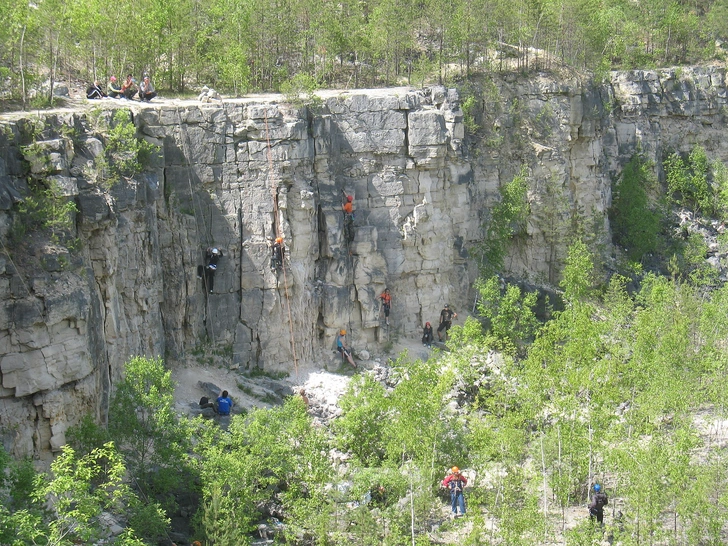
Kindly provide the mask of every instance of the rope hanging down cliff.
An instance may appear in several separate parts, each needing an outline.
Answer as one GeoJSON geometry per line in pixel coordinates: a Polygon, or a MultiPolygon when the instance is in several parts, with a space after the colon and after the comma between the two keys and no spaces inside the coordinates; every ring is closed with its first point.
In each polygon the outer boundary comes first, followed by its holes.
{"type": "MultiPolygon", "coordinates": [[[[268,174],[268,183],[270,184],[274,211],[274,229],[276,238],[283,237],[279,219],[278,198],[278,188],[276,180],[273,176],[274,169],[267,112],[267,107],[264,111],[264,117],[266,133],[267,157],[269,165],[268,174]]],[[[283,259],[281,265],[284,276],[284,282],[285,296],[289,322],[290,341],[296,376],[298,378],[298,368],[294,334],[293,329],[292,317],[288,287],[287,276],[285,264],[283,259]]]]}
{"type": "MultiPolygon", "coordinates": [[[[186,134],[182,126],[182,118],[179,107],[175,109],[179,121],[180,141],[182,145],[184,159],[185,157],[187,178],[192,208],[196,226],[200,226],[197,214],[197,206],[200,206],[200,215],[202,218],[202,223],[204,236],[209,242],[208,229],[203,208],[201,203],[195,199],[195,194],[192,187],[190,170],[191,166],[189,151],[186,141],[186,134]],[[196,200],[198,202],[196,207],[196,200]]],[[[210,305],[207,290],[205,290],[205,317],[210,317],[210,305]]],[[[211,340],[214,346],[215,340],[213,321],[209,321],[209,328],[211,340]]],[[[206,247],[209,245],[203,245],[206,247]]]]}

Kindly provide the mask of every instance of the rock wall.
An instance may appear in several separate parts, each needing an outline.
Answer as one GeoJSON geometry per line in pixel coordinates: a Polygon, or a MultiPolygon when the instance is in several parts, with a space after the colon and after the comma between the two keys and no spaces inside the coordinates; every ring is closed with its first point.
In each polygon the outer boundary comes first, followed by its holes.
{"type": "Polygon", "coordinates": [[[94,117],[85,108],[36,116],[5,116],[0,134],[0,269],[0,428],[3,443],[17,454],[47,454],[64,444],[66,428],[90,412],[103,422],[109,395],[130,354],[159,355],[182,362],[194,352],[211,351],[226,365],[290,370],[302,362],[330,363],[337,329],[345,327],[355,348],[373,348],[389,335],[417,336],[425,320],[435,323],[444,302],[467,311],[477,267],[467,251],[482,237],[481,226],[502,185],[524,166],[529,180],[531,213],[525,232],[519,235],[506,265],[513,274],[541,282],[557,282],[568,234],[576,223],[602,241],[609,239],[607,218],[611,182],[638,147],[656,159],[666,150],[689,151],[696,143],[704,146],[711,158],[727,161],[725,71],[716,69],[686,71],[615,73],[609,85],[512,76],[498,80],[471,110],[484,129],[481,140],[466,137],[458,93],[441,87],[422,90],[396,89],[322,93],[322,105],[314,110],[284,104],[280,97],[252,98],[206,104],[188,101],[165,101],[150,104],[103,102],[104,109],[129,108],[140,135],[160,148],[145,172],[106,189],[91,176],[89,166],[106,146],[94,129],[94,117]],[[52,178],[79,207],[75,251],[31,234],[9,247],[9,233],[29,177],[52,178]],[[196,271],[210,245],[223,250],[212,292],[205,291],[196,271]],[[342,192],[355,196],[355,240],[348,246],[343,236],[342,192]],[[280,232],[284,238],[287,257],[284,274],[269,270],[270,242],[280,232]],[[376,298],[388,286],[394,294],[390,333],[382,329],[376,298]]]}

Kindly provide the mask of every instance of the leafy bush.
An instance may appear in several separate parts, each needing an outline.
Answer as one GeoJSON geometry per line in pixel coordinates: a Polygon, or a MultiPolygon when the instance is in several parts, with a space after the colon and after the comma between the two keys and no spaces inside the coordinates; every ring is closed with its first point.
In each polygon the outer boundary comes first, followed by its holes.
{"type": "Polygon", "coordinates": [[[96,157],[92,168],[87,168],[85,173],[89,178],[98,182],[106,188],[112,187],[123,177],[131,177],[143,171],[149,165],[152,155],[157,150],[156,146],[137,136],[137,130],[131,119],[131,113],[125,110],[116,110],[110,120],[107,113],[99,110],[93,110],[89,115],[89,121],[94,130],[98,132],[105,142],[104,154],[96,157]]]}
{"type": "Polygon", "coordinates": [[[526,170],[525,165],[511,181],[500,188],[501,199],[491,210],[490,218],[484,224],[485,237],[480,249],[482,256],[481,268],[486,276],[499,272],[503,269],[509,246],[514,236],[525,232],[526,222],[530,209],[526,197],[528,189],[528,181],[526,177],[526,170]]]}
{"type": "Polygon", "coordinates": [[[478,279],[476,286],[480,294],[477,307],[480,315],[487,320],[490,333],[491,343],[486,342],[489,346],[509,354],[523,353],[526,346],[531,340],[536,331],[538,324],[534,311],[537,301],[537,294],[533,292],[523,294],[519,287],[507,283],[502,291],[500,284],[500,279],[494,276],[486,280],[478,279]]]}
{"type": "Polygon", "coordinates": [[[79,211],[74,201],[68,197],[64,196],[57,184],[53,181],[29,180],[30,194],[17,204],[17,211],[18,215],[13,223],[12,232],[13,241],[19,242],[27,233],[37,230],[50,230],[52,237],[56,240],[70,237],[75,225],[75,214],[79,211]]]}
{"type": "Polygon", "coordinates": [[[671,154],[663,163],[666,175],[668,195],[677,203],[708,215],[713,215],[716,211],[716,192],[710,183],[708,177],[710,165],[705,151],[701,146],[696,146],[686,160],[676,153],[671,154]]]}
{"type": "Polygon", "coordinates": [[[109,410],[109,434],[126,458],[131,474],[142,484],[161,491],[172,489],[183,479],[183,472],[186,467],[186,454],[189,447],[189,432],[185,423],[178,420],[175,412],[173,395],[174,387],[171,377],[171,371],[166,370],[161,359],[151,359],[143,357],[135,357],[126,363],[124,377],[116,386],[111,398],[109,410]]]}
{"type": "Polygon", "coordinates": [[[470,94],[463,99],[461,106],[463,113],[463,120],[466,131],[470,134],[475,134],[480,129],[480,125],[477,122],[477,117],[478,100],[474,95],[470,94]]]}
{"type": "Polygon", "coordinates": [[[627,249],[630,259],[640,261],[645,255],[657,252],[660,241],[659,237],[663,215],[657,209],[650,201],[648,191],[655,190],[657,180],[653,173],[651,164],[641,155],[634,155],[625,167],[620,178],[613,188],[612,205],[608,212],[615,243],[627,249]]]}
{"type": "Polygon", "coordinates": [[[319,88],[318,83],[313,76],[303,73],[298,73],[292,78],[281,85],[281,91],[285,96],[286,102],[298,107],[306,106],[313,110],[319,110],[323,105],[323,100],[315,93],[319,88]]]}

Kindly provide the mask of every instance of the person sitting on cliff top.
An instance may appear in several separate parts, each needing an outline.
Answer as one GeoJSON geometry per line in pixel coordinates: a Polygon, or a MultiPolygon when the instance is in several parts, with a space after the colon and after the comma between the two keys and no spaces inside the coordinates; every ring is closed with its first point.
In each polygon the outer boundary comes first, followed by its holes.
{"type": "Polygon", "coordinates": [[[86,93],[87,99],[99,99],[103,98],[107,96],[103,90],[98,80],[97,80],[87,89],[86,93]]]}
{"type": "Polygon", "coordinates": [[[128,74],[125,81],[121,87],[121,91],[123,98],[130,99],[130,101],[137,92],[135,79],[133,79],[132,74],[128,74]]]}
{"type": "Polygon", "coordinates": [[[139,94],[140,100],[149,102],[152,99],[157,96],[157,94],[153,85],[150,80],[149,76],[145,74],[142,84],[140,85],[139,94]]]}
{"type": "Polygon", "coordinates": [[[108,86],[108,96],[112,98],[119,98],[122,94],[122,90],[117,81],[117,79],[115,76],[111,76],[108,86]]]}

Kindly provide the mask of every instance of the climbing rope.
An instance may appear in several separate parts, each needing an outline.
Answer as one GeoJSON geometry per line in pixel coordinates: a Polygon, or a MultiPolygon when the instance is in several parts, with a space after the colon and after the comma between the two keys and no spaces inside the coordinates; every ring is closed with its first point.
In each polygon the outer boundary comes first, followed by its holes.
{"type": "MultiPolygon", "coordinates": [[[[274,229],[276,237],[283,237],[279,219],[278,198],[277,192],[278,188],[275,177],[272,176],[274,169],[267,112],[267,107],[264,111],[264,118],[266,133],[267,155],[269,166],[267,180],[271,188],[274,211],[274,229]]],[[[281,259],[281,267],[284,277],[284,285],[286,304],[288,315],[291,348],[294,362],[294,368],[297,379],[298,377],[298,366],[294,335],[289,293],[285,263],[285,259],[281,259]]]]}
{"type": "MultiPolygon", "coordinates": [[[[195,219],[196,225],[200,225],[197,213],[197,206],[199,206],[203,229],[204,237],[209,241],[207,224],[205,218],[204,210],[201,203],[199,203],[199,199],[196,200],[195,193],[192,186],[190,172],[191,166],[188,146],[186,140],[186,134],[182,127],[182,118],[179,107],[175,107],[178,118],[178,125],[180,132],[180,139],[183,149],[183,153],[186,163],[187,178],[193,213],[195,219]]],[[[205,297],[206,317],[210,318],[210,312],[209,293],[207,287],[206,276],[206,272],[203,267],[203,281],[205,288],[205,297]]],[[[209,320],[209,329],[213,347],[215,343],[214,326],[213,321],[209,320]]],[[[205,244],[206,249],[209,245],[205,244]]],[[[203,265],[205,260],[203,256],[203,265]]]]}

